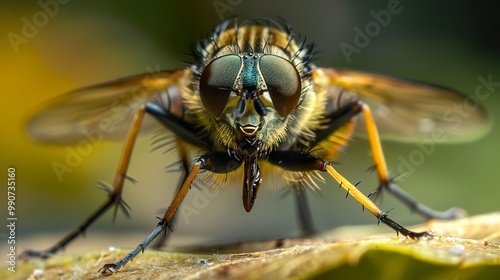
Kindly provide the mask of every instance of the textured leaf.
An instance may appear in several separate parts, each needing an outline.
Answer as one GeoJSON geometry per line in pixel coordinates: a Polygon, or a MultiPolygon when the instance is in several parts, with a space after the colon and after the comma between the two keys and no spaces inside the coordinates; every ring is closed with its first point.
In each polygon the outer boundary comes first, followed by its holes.
{"type": "MultiPolygon", "coordinates": [[[[415,240],[389,235],[373,235],[351,238],[338,238],[339,231],[330,232],[324,238],[243,243],[238,247],[227,248],[230,250],[248,250],[252,252],[240,253],[197,254],[163,252],[147,250],[118,272],[110,277],[101,275],[96,272],[103,264],[115,261],[126,254],[128,250],[103,251],[71,256],[58,256],[46,261],[35,260],[19,265],[15,273],[2,271],[1,279],[245,279],[330,279],[344,277],[350,277],[344,279],[405,279],[500,279],[500,212],[448,222],[430,222],[413,230],[430,229],[435,234],[434,238],[415,240]]],[[[347,230],[359,236],[359,231],[366,231],[366,227],[352,227],[347,230]]]]}

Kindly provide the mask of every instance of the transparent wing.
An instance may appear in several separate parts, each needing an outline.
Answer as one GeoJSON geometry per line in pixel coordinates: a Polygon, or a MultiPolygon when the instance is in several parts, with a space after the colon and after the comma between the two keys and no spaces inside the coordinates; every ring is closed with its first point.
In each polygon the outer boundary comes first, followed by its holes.
{"type": "MultiPolygon", "coordinates": [[[[325,89],[327,93],[326,107],[328,112],[335,111],[344,103],[350,100],[361,100],[370,106],[376,123],[382,139],[389,139],[401,141],[409,141],[417,139],[425,139],[452,142],[468,141],[479,137],[489,130],[490,124],[486,110],[477,101],[451,89],[433,85],[411,81],[375,74],[346,70],[338,70],[319,68],[314,71],[313,75],[315,85],[325,89]]],[[[357,133],[365,134],[365,127],[362,118],[358,118],[359,123],[357,133]]]]}
{"type": "MultiPolygon", "coordinates": [[[[191,76],[190,70],[174,70],[133,76],[76,90],[68,93],[51,101],[32,117],[27,125],[28,134],[36,140],[44,142],[57,144],[76,143],[81,140],[89,138],[97,134],[108,140],[123,140],[126,135],[134,117],[141,105],[149,101],[159,99],[170,112],[182,119],[184,109],[180,93],[181,83],[191,76]]],[[[147,130],[158,126],[152,119],[146,119],[142,129],[147,130]]]]}

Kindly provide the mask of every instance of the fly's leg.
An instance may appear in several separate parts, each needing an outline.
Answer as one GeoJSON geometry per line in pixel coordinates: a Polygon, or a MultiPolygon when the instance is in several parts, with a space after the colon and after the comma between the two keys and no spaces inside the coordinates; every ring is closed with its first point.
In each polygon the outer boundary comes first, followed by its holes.
{"type": "Polygon", "coordinates": [[[353,197],[376,217],[378,218],[379,223],[382,222],[403,235],[412,238],[418,238],[426,236],[433,236],[427,232],[414,232],[409,230],[388,218],[387,213],[380,210],[380,208],[352,184],[332,167],[330,163],[312,154],[298,151],[275,151],[270,154],[268,158],[269,162],[282,168],[289,171],[305,172],[310,171],[323,171],[328,173],[353,197]]]}
{"type": "MultiPolygon", "coordinates": [[[[189,173],[189,165],[185,148],[184,146],[180,144],[178,140],[176,140],[178,153],[181,160],[182,169],[183,175],[180,179],[178,186],[175,193],[179,192],[179,191],[182,186],[183,182],[185,182],[189,173]]],[[[152,248],[157,249],[167,246],[168,236],[168,235],[164,234],[166,235],[160,235],[151,246],[152,248]]],[[[170,222],[170,227],[176,226],[175,225],[177,219],[175,215],[170,222]]]]}
{"type": "Polygon", "coordinates": [[[179,190],[164,216],[153,230],[150,235],[133,250],[123,258],[118,261],[118,262],[110,264],[106,264],[98,270],[103,274],[115,272],[125,265],[130,261],[138,254],[144,250],[153,240],[163,232],[165,232],[170,226],[171,221],[178,208],[185,197],[190,188],[193,181],[200,168],[202,163],[199,160],[193,167],[187,177],[183,184],[179,190]]]}
{"type": "Polygon", "coordinates": [[[29,250],[24,252],[21,256],[23,258],[31,258],[35,257],[42,258],[47,258],[51,255],[63,249],[78,236],[84,233],[87,228],[113,206],[115,206],[115,215],[119,207],[128,217],[128,206],[122,199],[122,195],[124,183],[127,178],[126,174],[128,169],[134,144],[141,127],[144,116],[146,112],[145,107],[142,107],[135,116],[133,123],[128,133],[122,152],[112,189],[107,190],[108,196],[104,203],[100,206],[75,229],[50,248],[44,251],[39,251],[29,250]]]}
{"type": "Polygon", "coordinates": [[[335,111],[330,115],[325,117],[331,121],[325,125],[326,127],[316,132],[316,140],[312,143],[312,147],[324,140],[338,129],[350,121],[359,114],[362,114],[365,122],[367,134],[375,165],[380,184],[376,191],[372,192],[374,201],[377,197],[385,190],[392,194],[404,204],[417,213],[427,219],[440,219],[444,220],[457,218],[463,214],[463,211],[457,208],[453,208],[443,212],[435,211],[417,202],[407,193],[392,183],[389,175],[376,125],[373,118],[369,106],[360,101],[355,101],[347,104],[335,111]]]}
{"type": "MultiPolygon", "coordinates": [[[[316,140],[310,145],[313,147],[333,133],[348,122],[352,120],[355,116],[359,114],[360,110],[356,103],[352,103],[347,105],[336,111],[331,115],[326,117],[331,121],[322,129],[316,131],[316,140]]],[[[303,235],[307,237],[316,233],[306,193],[306,189],[302,187],[298,187],[296,191],[293,192],[297,207],[297,215],[299,226],[303,235]]]]}
{"type": "Polygon", "coordinates": [[[392,220],[387,217],[387,212],[380,211],[380,208],[366,196],[362,193],[353,185],[339,173],[329,164],[325,164],[325,171],[328,172],[343,188],[347,190],[347,193],[353,197],[376,217],[378,218],[378,223],[382,222],[404,236],[412,238],[412,239],[419,238],[426,236],[431,237],[432,235],[427,232],[415,232],[411,231],[400,225],[396,222],[392,220]]]}
{"type": "Polygon", "coordinates": [[[304,236],[309,236],[315,234],[316,232],[313,222],[309,204],[307,198],[307,189],[303,187],[298,187],[293,193],[297,206],[297,214],[300,228],[304,236]]]}
{"type": "Polygon", "coordinates": [[[403,190],[399,188],[390,181],[389,174],[385,160],[377,128],[372,116],[369,106],[361,102],[357,102],[357,106],[360,106],[364,119],[369,142],[378,177],[379,177],[380,185],[374,193],[375,197],[381,193],[381,191],[386,190],[415,212],[427,219],[438,219],[445,220],[457,218],[463,215],[463,211],[457,208],[452,208],[443,212],[435,211],[419,203],[403,190]]]}
{"type": "Polygon", "coordinates": [[[129,262],[141,252],[143,252],[148,245],[163,232],[166,234],[167,229],[171,231],[171,224],[176,212],[180,206],[190,188],[200,169],[204,169],[216,173],[224,173],[233,171],[238,168],[241,164],[240,160],[231,156],[226,153],[208,153],[197,160],[177,193],[163,217],[150,234],[133,250],[120,260],[114,263],[106,264],[99,269],[98,272],[105,274],[113,273],[117,271],[129,262]]]}

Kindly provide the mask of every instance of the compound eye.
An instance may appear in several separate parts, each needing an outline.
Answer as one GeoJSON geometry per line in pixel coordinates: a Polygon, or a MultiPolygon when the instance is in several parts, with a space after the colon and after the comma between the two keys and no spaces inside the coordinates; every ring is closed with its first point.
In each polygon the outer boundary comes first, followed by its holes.
{"type": "Polygon", "coordinates": [[[230,94],[233,89],[235,81],[242,66],[242,62],[240,57],[236,55],[227,55],[215,59],[208,64],[204,69],[200,78],[199,87],[201,100],[207,111],[215,117],[219,116],[223,112],[230,94]]]}
{"type": "Polygon", "coordinates": [[[282,116],[287,116],[295,109],[299,102],[302,89],[300,76],[294,65],[289,61],[280,57],[272,55],[265,55],[260,58],[259,63],[259,67],[268,89],[274,106],[277,112],[282,116]]]}

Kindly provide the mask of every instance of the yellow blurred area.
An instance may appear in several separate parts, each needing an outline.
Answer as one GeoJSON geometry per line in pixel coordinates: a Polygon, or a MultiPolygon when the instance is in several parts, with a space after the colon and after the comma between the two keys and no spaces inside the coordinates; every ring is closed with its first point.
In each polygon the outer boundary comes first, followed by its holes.
{"type": "MultiPolygon", "coordinates": [[[[13,2],[9,4],[3,3],[0,12],[0,34],[5,35],[0,42],[0,73],[2,101],[2,137],[0,137],[1,177],[3,183],[8,166],[16,168],[17,194],[18,205],[16,215],[26,217],[19,222],[29,228],[44,222],[40,217],[34,220],[33,211],[41,207],[47,216],[62,214],[62,219],[71,217],[70,212],[62,213],[60,209],[72,209],[79,219],[91,211],[105,196],[93,188],[99,180],[106,182],[112,182],[122,143],[97,141],[87,148],[91,151],[80,154],[77,145],[55,145],[39,143],[29,138],[25,126],[30,117],[52,99],[73,89],[130,75],[145,72],[149,69],[158,69],[162,60],[167,60],[168,55],[142,33],[121,18],[110,15],[88,14],[74,7],[60,7],[60,13],[53,17],[40,15],[45,11],[36,3],[20,5],[13,2]],[[77,198],[84,204],[74,205],[77,198]],[[70,167],[61,171],[60,166],[70,167]]],[[[60,227],[61,223],[54,223],[53,229],[60,227]]],[[[138,154],[149,154],[140,148],[138,154]]],[[[2,216],[6,213],[2,209],[2,216]]]]}
{"type": "MultiPolygon", "coordinates": [[[[139,71],[134,63],[148,55],[161,56],[160,52],[152,52],[135,57],[128,56],[127,52],[134,48],[134,45],[122,45],[118,48],[120,36],[119,31],[128,28],[117,21],[112,25],[105,25],[113,19],[100,17],[85,19],[81,14],[67,15],[47,19],[46,25],[36,26],[33,15],[40,12],[32,6],[24,8],[13,6],[2,10],[0,18],[1,34],[7,34],[8,40],[1,40],[0,50],[2,86],[2,97],[5,103],[2,110],[3,136],[0,140],[0,146],[2,150],[2,165],[7,164],[18,168],[20,185],[27,187],[40,184],[39,179],[43,177],[46,185],[60,185],[52,167],[53,161],[64,162],[69,150],[63,146],[54,146],[35,143],[27,137],[23,127],[31,115],[42,107],[49,100],[70,90],[90,84],[104,81],[139,71]],[[23,18],[28,20],[32,25],[27,27],[27,22],[23,18]],[[26,175],[28,169],[31,176],[26,175]],[[24,35],[30,34],[31,38],[24,35]]],[[[138,41],[142,40],[141,35],[127,32],[128,39],[138,41]]],[[[94,149],[93,157],[97,157],[107,149],[94,149]]],[[[74,191],[69,188],[60,188],[57,192],[74,191]]],[[[80,169],[87,168],[84,161],[80,169]]]]}
{"type": "MultiPolygon", "coordinates": [[[[50,165],[51,159],[64,156],[64,147],[54,147],[43,145],[37,145],[27,137],[24,126],[27,120],[41,104],[65,91],[78,85],[78,80],[68,76],[62,71],[58,71],[50,66],[50,58],[55,56],[52,49],[43,47],[49,42],[47,36],[40,35],[31,39],[26,43],[16,46],[9,40],[2,40],[0,46],[0,58],[2,62],[0,73],[2,81],[1,86],[2,98],[5,102],[2,111],[2,127],[4,137],[0,137],[0,146],[2,157],[2,171],[7,165],[16,167],[21,174],[29,170],[30,174],[35,172],[35,176],[20,176],[18,184],[22,186],[34,185],[30,178],[34,179],[43,174],[47,175],[51,173],[50,165]]],[[[30,13],[30,9],[19,9],[8,10],[2,9],[0,17],[0,33],[5,34],[15,34],[22,36],[21,30],[23,23],[20,19],[23,14],[30,13]]],[[[50,23],[57,26],[56,22],[50,23]]]]}

